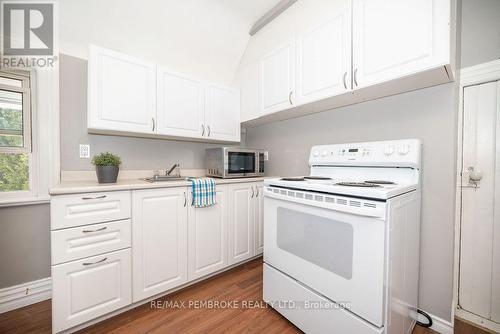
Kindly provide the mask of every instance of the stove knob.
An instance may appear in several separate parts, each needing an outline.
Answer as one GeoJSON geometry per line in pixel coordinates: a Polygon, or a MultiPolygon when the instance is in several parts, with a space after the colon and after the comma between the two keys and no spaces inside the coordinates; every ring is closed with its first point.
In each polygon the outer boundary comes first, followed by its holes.
{"type": "Polygon", "coordinates": [[[319,155],[319,151],[315,150],[313,152],[313,156],[316,157],[320,156],[319,155]]]}
{"type": "Polygon", "coordinates": [[[384,152],[385,155],[389,156],[393,154],[395,150],[394,146],[392,145],[385,147],[384,152]]]}
{"type": "Polygon", "coordinates": [[[326,150],[322,150],[321,152],[321,156],[324,157],[326,157],[328,153],[328,151],[326,150]]]}
{"type": "Polygon", "coordinates": [[[408,154],[410,149],[409,145],[405,144],[404,144],[398,148],[398,154],[400,155],[404,155],[408,154]]]}

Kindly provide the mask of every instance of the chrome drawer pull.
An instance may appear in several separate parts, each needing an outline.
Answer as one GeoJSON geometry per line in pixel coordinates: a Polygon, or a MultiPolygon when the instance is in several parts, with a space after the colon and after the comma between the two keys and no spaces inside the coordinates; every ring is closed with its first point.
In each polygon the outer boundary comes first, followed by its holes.
{"type": "Polygon", "coordinates": [[[258,187],[254,188],[256,189],[256,197],[260,196],[259,195],[259,191],[258,187]]]}
{"type": "Polygon", "coordinates": [[[94,230],[84,230],[81,232],[86,233],[92,233],[105,230],[107,229],[107,226],[94,230]]]}
{"type": "Polygon", "coordinates": [[[89,200],[98,199],[102,199],[108,197],[105,195],[101,195],[103,196],[91,197],[82,197],[82,200],[89,200]]]}
{"type": "Polygon", "coordinates": [[[103,262],[107,260],[107,257],[106,257],[101,260],[94,262],[84,262],[83,265],[86,266],[98,264],[103,262]]]}

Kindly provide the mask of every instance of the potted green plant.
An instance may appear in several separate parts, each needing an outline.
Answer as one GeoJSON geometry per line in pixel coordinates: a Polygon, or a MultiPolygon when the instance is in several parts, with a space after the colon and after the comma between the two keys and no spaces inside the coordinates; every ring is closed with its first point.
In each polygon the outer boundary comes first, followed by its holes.
{"type": "Polygon", "coordinates": [[[119,167],[121,163],[120,157],[116,155],[109,152],[105,152],[95,155],[92,159],[92,163],[96,168],[96,172],[99,183],[116,183],[119,171],[119,167]]]}

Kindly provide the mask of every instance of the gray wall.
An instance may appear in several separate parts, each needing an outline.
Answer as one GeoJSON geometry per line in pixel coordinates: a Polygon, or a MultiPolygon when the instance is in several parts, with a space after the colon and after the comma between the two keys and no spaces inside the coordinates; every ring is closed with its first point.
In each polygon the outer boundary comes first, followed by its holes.
{"type": "Polygon", "coordinates": [[[466,67],[493,60],[500,58],[500,0],[462,0],[462,45],[461,49],[462,57],[462,67],[466,67]]]}
{"type": "Polygon", "coordinates": [[[204,168],[205,149],[214,145],[192,142],[111,136],[88,134],[86,117],[87,109],[87,60],[64,55],[60,56],[60,79],[61,163],[61,170],[89,170],[93,169],[89,159],[79,159],[79,144],[91,144],[91,155],[105,151],[110,151],[122,156],[122,169],[143,169],[148,170],[169,168],[173,163],[180,163],[182,169],[199,169],[204,168]]]}
{"type": "Polygon", "coordinates": [[[424,144],[423,164],[421,247],[420,306],[427,311],[449,321],[451,312],[452,294],[454,211],[455,137],[456,128],[455,89],[454,83],[439,86],[355,105],[299,118],[247,129],[247,144],[251,146],[263,147],[269,150],[269,161],[266,172],[271,175],[303,175],[308,173],[307,159],[311,146],[317,144],[331,144],[349,142],[386,140],[408,138],[420,138],[424,144]]]}
{"type": "Polygon", "coordinates": [[[49,204],[38,205],[20,206],[0,208],[0,289],[11,286],[51,276],[50,275],[50,235],[49,204]]]}

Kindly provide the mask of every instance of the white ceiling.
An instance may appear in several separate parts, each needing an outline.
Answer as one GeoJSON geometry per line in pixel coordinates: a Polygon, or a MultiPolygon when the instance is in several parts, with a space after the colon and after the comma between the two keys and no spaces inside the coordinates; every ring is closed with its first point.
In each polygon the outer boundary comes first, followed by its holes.
{"type": "Polygon", "coordinates": [[[269,10],[282,0],[213,0],[218,2],[232,11],[243,20],[248,23],[249,27],[269,10]]]}

